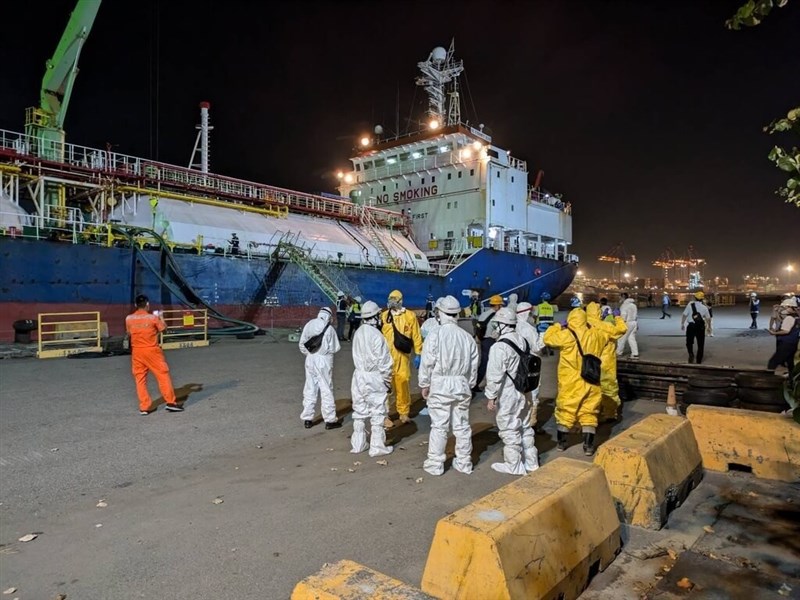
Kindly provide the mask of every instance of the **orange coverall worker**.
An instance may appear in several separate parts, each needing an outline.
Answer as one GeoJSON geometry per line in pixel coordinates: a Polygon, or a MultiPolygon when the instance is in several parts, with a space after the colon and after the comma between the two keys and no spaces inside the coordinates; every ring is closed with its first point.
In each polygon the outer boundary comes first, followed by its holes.
{"type": "Polygon", "coordinates": [[[176,398],[169,373],[169,369],[162,350],[158,344],[158,333],[164,330],[166,326],[161,318],[141,308],[126,317],[126,330],[130,338],[130,344],[132,356],[132,372],[135,380],[140,410],[145,411],[153,410],[152,401],[147,388],[147,372],[152,372],[157,381],[160,392],[168,405],[176,405],[176,398]]]}
{"type": "Polygon", "coordinates": [[[402,421],[408,419],[411,405],[410,390],[411,367],[410,354],[404,353],[397,349],[394,344],[394,329],[392,325],[392,321],[400,333],[412,339],[414,354],[421,356],[423,347],[419,323],[415,313],[404,308],[398,309],[383,310],[382,319],[383,323],[382,332],[386,339],[393,362],[392,386],[396,396],[396,407],[402,421]],[[391,310],[391,319],[388,318],[391,310]]]}

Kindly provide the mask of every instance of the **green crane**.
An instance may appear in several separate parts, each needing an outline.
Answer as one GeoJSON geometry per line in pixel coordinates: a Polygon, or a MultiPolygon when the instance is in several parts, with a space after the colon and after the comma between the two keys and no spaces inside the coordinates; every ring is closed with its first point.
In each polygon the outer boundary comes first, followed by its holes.
{"type": "Polygon", "coordinates": [[[39,107],[31,107],[26,110],[25,131],[32,146],[31,150],[41,158],[60,161],[64,161],[64,150],[65,134],[63,127],[75,80],[78,73],[78,62],[82,48],[90,32],[102,0],[78,0],[76,7],[72,12],[66,28],[53,55],[46,63],[46,68],[41,87],[39,107]]]}

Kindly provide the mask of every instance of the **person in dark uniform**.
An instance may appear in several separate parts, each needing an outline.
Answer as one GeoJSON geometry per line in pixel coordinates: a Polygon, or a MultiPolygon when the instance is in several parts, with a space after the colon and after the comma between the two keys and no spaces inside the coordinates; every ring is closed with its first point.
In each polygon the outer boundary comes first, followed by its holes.
{"type": "Polygon", "coordinates": [[[236,233],[232,233],[232,237],[229,241],[230,247],[230,254],[235,256],[240,254],[240,241],[236,233]]]}
{"type": "Polygon", "coordinates": [[[347,316],[348,302],[344,292],[339,291],[337,294],[336,325],[337,336],[340,342],[345,340],[345,324],[347,320],[347,316]]]}

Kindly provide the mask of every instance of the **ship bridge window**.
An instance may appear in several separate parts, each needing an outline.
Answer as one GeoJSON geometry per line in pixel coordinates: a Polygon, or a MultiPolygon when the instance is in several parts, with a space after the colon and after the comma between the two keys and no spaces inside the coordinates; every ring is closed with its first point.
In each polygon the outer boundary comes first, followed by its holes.
{"type": "Polygon", "coordinates": [[[426,148],[426,154],[429,155],[435,155],[438,151],[438,147],[434,146],[433,146],[426,148]]]}
{"type": "Polygon", "coordinates": [[[386,192],[386,187],[384,184],[382,187],[382,191],[385,192],[386,192]]]}
{"type": "Polygon", "coordinates": [[[500,177],[500,173],[499,169],[496,173],[496,177],[498,178],[500,177]]]}
{"type": "Polygon", "coordinates": [[[458,178],[462,178],[462,173],[459,169],[458,174],[458,178]]]}
{"type": "Polygon", "coordinates": [[[474,176],[474,169],[470,169],[470,176],[474,176]]]}
{"type": "Polygon", "coordinates": [[[487,152],[488,155],[493,158],[499,158],[499,153],[495,150],[490,148],[487,152]]]}
{"type": "Polygon", "coordinates": [[[399,160],[402,161],[407,161],[410,155],[409,151],[404,153],[401,153],[399,156],[399,160]]]}
{"type": "Polygon", "coordinates": [[[413,160],[414,159],[418,159],[422,157],[422,153],[420,152],[413,152],[411,156],[413,160]]]}
{"type": "Polygon", "coordinates": [[[451,202],[448,202],[447,205],[447,209],[450,209],[451,207],[451,202]]]}
{"type": "Polygon", "coordinates": [[[395,164],[397,161],[397,156],[393,156],[386,159],[388,165],[389,164],[395,164]]]}
{"type": "Polygon", "coordinates": [[[424,185],[425,183],[425,178],[423,178],[425,177],[421,178],[421,185],[424,185]]]}
{"type": "Polygon", "coordinates": [[[515,179],[513,175],[511,177],[511,182],[514,183],[515,179]]]}
{"type": "Polygon", "coordinates": [[[376,159],[375,162],[375,167],[378,168],[384,166],[385,162],[385,160],[383,159],[376,159]]]}
{"type": "Polygon", "coordinates": [[[431,182],[434,183],[436,182],[436,177],[434,176],[431,177],[431,182]]]}
{"type": "Polygon", "coordinates": [[[361,163],[356,163],[355,166],[355,170],[356,172],[360,172],[361,170],[361,163]]]}
{"type": "Polygon", "coordinates": [[[447,175],[447,179],[450,180],[452,179],[452,173],[448,173],[447,175]]]}
{"type": "Polygon", "coordinates": [[[365,161],[363,167],[365,171],[372,168],[372,161],[365,161]]]}
{"type": "Polygon", "coordinates": [[[407,179],[408,187],[410,187],[412,186],[412,181],[410,178],[408,181],[407,179]]]}
{"type": "Polygon", "coordinates": [[[448,144],[439,147],[439,152],[441,153],[445,153],[451,151],[452,147],[450,144],[448,144]]]}

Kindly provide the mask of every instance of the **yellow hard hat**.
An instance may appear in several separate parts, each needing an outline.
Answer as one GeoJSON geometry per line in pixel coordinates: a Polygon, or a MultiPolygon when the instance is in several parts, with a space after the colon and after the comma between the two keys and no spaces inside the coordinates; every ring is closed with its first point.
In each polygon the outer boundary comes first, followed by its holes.
{"type": "Polygon", "coordinates": [[[402,302],[403,297],[402,293],[398,290],[394,290],[389,294],[388,298],[390,299],[394,299],[401,300],[402,302]]]}
{"type": "Polygon", "coordinates": [[[699,300],[703,300],[705,296],[703,292],[701,291],[694,293],[694,295],[695,299],[699,300]]]}
{"type": "Polygon", "coordinates": [[[499,295],[492,295],[489,300],[489,304],[493,306],[502,306],[503,304],[503,300],[501,296],[499,295]]]}

